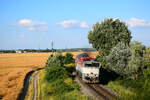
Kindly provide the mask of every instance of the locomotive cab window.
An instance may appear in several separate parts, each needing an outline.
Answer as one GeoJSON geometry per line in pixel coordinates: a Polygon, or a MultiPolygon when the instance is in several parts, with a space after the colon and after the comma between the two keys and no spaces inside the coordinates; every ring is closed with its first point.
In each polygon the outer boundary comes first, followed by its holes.
{"type": "Polygon", "coordinates": [[[93,63],[92,65],[95,67],[99,67],[99,63],[93,63]]]}
{"type": "Polygon", "coordinates": [[[92,67],[92,64],[85,64],[85,67],[92,67]]]}
{"type": "Polygon", "coordinates": [[[99,63],[93,63],[91,64],[85,64],[85,67],[99,67],[99,63]]]}

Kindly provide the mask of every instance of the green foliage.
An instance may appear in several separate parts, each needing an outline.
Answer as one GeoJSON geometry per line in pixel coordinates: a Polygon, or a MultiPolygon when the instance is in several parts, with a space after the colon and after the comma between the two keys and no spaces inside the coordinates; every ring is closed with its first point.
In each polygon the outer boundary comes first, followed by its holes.
{"type": "MultiPolygon", "coordinates": [[[[125,78],[123,79],[118,79],[114,81],[112,81],[108,83],[108,87],[112,89],[118,93],[121,97],[120,96],[121,100],[149,100],[150,96],[150,78],[143,79],[139,79],[135,81],[136,80],[131,79],[127,79],[125,78]]],[[[150,70],[148,72],[150,75],[150,70]]]]}
{"type": "Polygon", "coordinates": [[[66,53],[65,57],[64,58],[64,64],[69,64],[74,62],[73,55],[70,53],[66,53]]]}
{"type": "Polygon", "coordinates": [[[63,93],[68,92],[74,90],[74,88],[70,85],[66,84],[63,79],[57,79],[56,81],[52,82],[51,87],[52,95],[65,94],[63,93]]]}
{"type": "Polygon", "coordinates": [[[141,100],[142,99],[145,100],[149,100],[150,96],[150,66],[147,67],[149,68],[145,70],[144,73],[145,80],[143,86],[142,84],[142,88],[140,92],[139,90],[139,95],[140,93],[139,98],[142,96],[141,100]]]}
{"type": "Polygon", "coordinates": [[[64,65],[64,55],[63,57],[61,53],[56,53],[56,55],[51,55],[48,59],[46,63],[46,67],[56,66],[60,66],[63,67],[64,65]]]}
{"type": "Polygon", "coordinates": [[[97,23],[93,26],[92,30],[89,31],[88,37],[89,43],[91,43],[93,47],[97,49],[100,53],[100,57],[99,61],[100,60],[102,64],[102,66],[105,66],[106,62],[106,56],[109,55],[110,50],[118,44],[118,42],[121,42],[125,44],[125,45],[129,45],[131,38],[131,33],[128,29],[128,27],[124,24],[126,23],[122,22],[118,19],[115,19],[109,18],[107,19],[106,19],[102,22],[101,23],[97,23]]]}
{"type": "Polygon", "coordinates": [[[122,76],[126,74],[128,72],[126,72],[128,68],[128,63],[131,57],[131,53],[130,48],[123,43],[119,42],[121,43],[119,43],[113,48],[112,49],[110,53],[106,58],[107,64],[107,69],[111,70],[115,72],[120,75],[122,75],[122,76]]]}
{"type": "Polygon", "coordinates": [[[68,77],[67,73],[65,69],[59,66],[54,66],[50,67],[47,67],[46,70],[45,79],[48,81],[54,81],[60,79],[64,79],[68,77]]]}
{"type": "Polygon", "coordinates": [[[69,64],[73,62],[74,62],[73,55],[69,53],[68,53],[64,56],[63,57],[61,53],[57,53],[56,55],[51,55],[48,59],[46,63],[46,74],[45,79],[49,81],[50,80],[54,81],[56,79],[63,79],[67,77],[67,70],[66,72],[64,64],[69,64]]]}
{"type": "Polygon", "coordinates": [[[140,42],[135,41],[131,43],[130,46],[132,54],[131,59],[129,63],[128,72],[129,72],[128,75],[129,76],[135,79],[137,79],[139,76],[143,75],[143,69],[145,65],[144,62],[144,57],[143,59],[145,49],[145,45],[144,47],[140,42]]]}
{"type": "Polygon", "coordinates": [[[145,48],[147,49],[143,52],[143,62],[145,65],[145,67],[150,67],[150,46],[149,48],[145,48]]]}
{"type": "Polygon", "coordinates": [[[147,69],[144,70],[144,78],[146,79],[150,79],[150,64],[147,69]]]}

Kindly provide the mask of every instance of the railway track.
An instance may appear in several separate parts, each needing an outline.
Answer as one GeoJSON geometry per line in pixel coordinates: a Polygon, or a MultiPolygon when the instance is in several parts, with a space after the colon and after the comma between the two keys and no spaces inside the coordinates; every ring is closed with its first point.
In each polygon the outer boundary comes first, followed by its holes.
{"type": "Polygon", "coordinates": [[[89,91],[90,91],[91,94],[89,95],[91,96],[97,100],[115,100],[117,98],[117,94],[112,92],[113,91],[107,90],[109,89],[103,88],[105,87],[99,84],[87,84],[84,82],[78,77],[77,78],[78,82],[81,86],[85,88],[89,91]]]}
{"type": "Polygon", "coordinates": [[[92,89],[97,92],[97,93],[100,97],[101,98],[104,100],[114,100],[116,97],[116,95],[106,89],[100,85],[98,84],[88,84],[90,87],[92,89]]]}

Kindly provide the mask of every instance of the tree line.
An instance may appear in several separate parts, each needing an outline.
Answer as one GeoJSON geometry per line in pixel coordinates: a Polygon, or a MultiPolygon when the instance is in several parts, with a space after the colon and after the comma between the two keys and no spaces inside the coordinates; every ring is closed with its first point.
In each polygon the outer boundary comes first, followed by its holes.
{"type": "Polygon", "coordinates": [[[11,50],[0,50],[0,53],[17,53],[18,50],[20,53],[28,53],[26,52],[31,53],[36,53],[41,52],[39,53],[44,52],[57,52],[55,51],[62,52],[71,52],[82,51],[86,52],[95,51],[97,50],[93,48],[77,48],[63,49],[50,49],[46,48],[48,49],[25,49],[11,50]]]}

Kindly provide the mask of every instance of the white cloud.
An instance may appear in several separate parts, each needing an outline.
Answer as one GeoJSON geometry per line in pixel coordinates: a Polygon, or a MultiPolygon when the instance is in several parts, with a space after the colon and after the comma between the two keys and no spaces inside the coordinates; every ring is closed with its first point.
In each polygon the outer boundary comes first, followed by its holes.
{"type": "Polygon", "coordinates": [[[132,18],[124,21],[128,24],[126,25],[129,25],[131,27],[150,27],[150,22],[147,21],[143,19],[132,18]]]}
{"type": "Polygon", "coordinates": [[[30,31],[34,31],[37,30],[33,27],[29,27],[28,30],[30,31]]]}
{"type": "Polygon", "coordinates": [[[31,31],[48,31],[48,27],[29,27],[28,30],[31,31]]]}
{"type": "Polygon", "coordinates": [[[81,22],[80,25],[81,28],[88,28],[88,26],[85,22],[81,22]]]}
{"type": "Polygon", "coordinates": [[[23,38],[24,38],[24,34],[22,34],[18,37],[23,38]]]}
{"type": "Polygon", "coordinates": [[[86,22],[82,22],[75,20],[64,20],[63,22],[57,23],[56,24],[56,25],[60,25],[65,28],[79,27],[82,28],[88,28],[88,24],[87,26],[86,22]]]}
{"type": "Polygon", "coordinates": [[[47,23],[43,22],[31,21],[33,20],[25,19],[21,19],[20,22],[19,20],[17,24],[14,24],[14,26],[32,26],[43,25],[47,25],[47,23]]]}
{"type": "Polygon", "coordinates": [[[18,21],[17,24],[13,24],[13,26],[20,27],[24,27],[29,31],[47,31],[48,29],[47,23],[43,22],[33,21],[29,19],[22,19],[18,21]]]}

